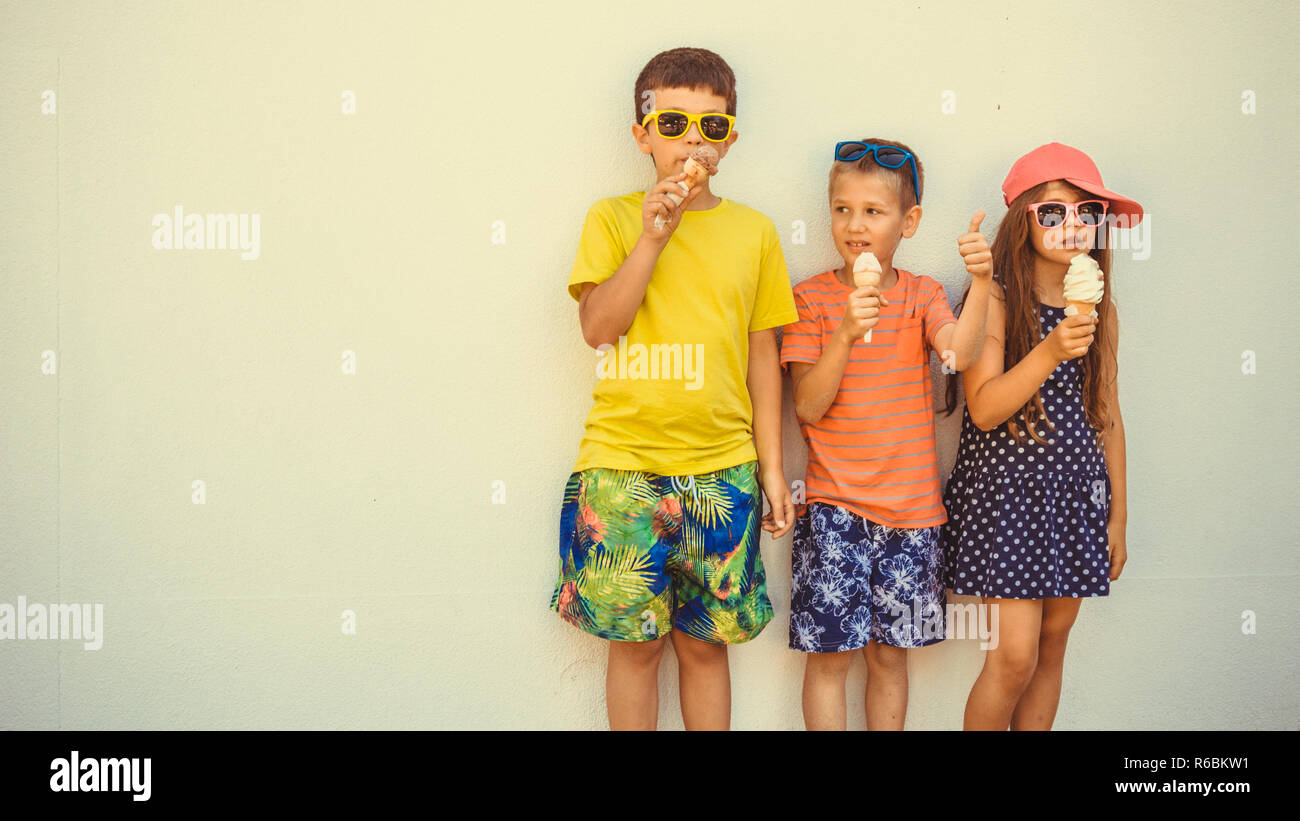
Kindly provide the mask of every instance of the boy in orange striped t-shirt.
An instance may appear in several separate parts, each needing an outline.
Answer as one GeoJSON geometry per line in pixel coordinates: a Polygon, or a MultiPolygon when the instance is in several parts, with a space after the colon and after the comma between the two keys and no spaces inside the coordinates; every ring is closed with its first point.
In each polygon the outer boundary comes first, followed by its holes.
{"type": "Polygon", "coordinates": [[[864,649],[868,667],[866,706],[868,729],[903,729],[907,698],[906,649],[943,640],[945,602],[938,529],[946,521],[937,469],[929,352],[940,351],[947,367],[960,371],[976,361],[983,341],[991,272],[989,245],[978,229],[984,213],[978,212],[958,243],[973,282],[960,319],[954,318],[938,281],[891,266],[899,243],[916,232],[922,213],[923,169],[914,152],[900,142],[872,139],[838,143],[829,183],[832,237],[844,265],[804,280],[793,289],[799,320],[786,326],[780,360],[792,375],[796,411],[808,450],[807,497],[795,522],[790,647],[807,652],[802,702],[807,729],[846,729],[845,678],[853,650],[864,649]],[[854,287],[854,261],[869,250],[881,266],[880,286],[854,287]]]}

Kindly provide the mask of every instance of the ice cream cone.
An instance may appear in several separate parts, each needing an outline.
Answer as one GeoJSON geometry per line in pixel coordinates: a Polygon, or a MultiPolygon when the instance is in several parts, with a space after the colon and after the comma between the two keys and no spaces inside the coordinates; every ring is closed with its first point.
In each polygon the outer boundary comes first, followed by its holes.
{"type": "Polygon", "coordinates": [[[1103,298],[1105,285],[1104,276],[1095,260],[1087,254],[1079,254],[1072,258],[1063,282],[1064,296],[1067,302],[1065,315],[1070,316],[1078,314],[1091,314],[1096,317],[1096,306],[1103,298]]]}
{"type": "Polygon", "coordinates": [[[691,189],[703,183],[710,175],[709,170],[692,156],[685,161],[684,170],[686,177],[680,184],[683,188],[685,193],[689,193],[691,189]]]}
{"type": "Polygon", "coordinates": [[[1068,302],[1067,307],[1066,315],[1089,314],[1096,316],[1096,308],[1095,304],[1088,302],[1068,302]]]}
{"type": "MultiPolygon", "coordinates": [[[[696,148],[692,155],[686,159],[683,168],[685,178],[677,183],[683,193],[679,196],[670,192],[666,195],[678,206],[693,188],[704,183],[708,178],[717,172],[718,152],[710,146],[704,145],[696,148]]],[[[664,224],[662,216],[655,216],[655,229],[662,229],[664,224]]]]}
{"type": "MultiPolygon", "coordinates": [[[[853,275],[855,287],[879,286],[882,274],[881,268],[878,260],[872,252],[868,251],[859,255],[854,262],[853,275]]],[[[864,343],[870,343],[873,331],[869,330],[864,334],[864,343]]]]}

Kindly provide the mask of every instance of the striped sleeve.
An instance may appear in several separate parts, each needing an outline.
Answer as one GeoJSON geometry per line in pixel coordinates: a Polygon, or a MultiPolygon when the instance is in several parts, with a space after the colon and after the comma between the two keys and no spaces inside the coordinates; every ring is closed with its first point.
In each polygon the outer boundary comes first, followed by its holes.
{"type": "Polygon", "coordinates": [[[816,364],[821,355],[821,335],[819,318],[816,306],[809,301],[801,289],[795,289],[793,296],[798,319],[784,327],[780,363],[785,369],[789,362],[800,362],[816,364]]]}
{"type": "Polygon", "coordinates": [[[919,295],[923,305],[921,310],[924,322],[924,334],[931,348],[937,350],[937,334],[944,327],[957,321],[949,306],[943,286],[934,280],[927,278],[919,295]]]}

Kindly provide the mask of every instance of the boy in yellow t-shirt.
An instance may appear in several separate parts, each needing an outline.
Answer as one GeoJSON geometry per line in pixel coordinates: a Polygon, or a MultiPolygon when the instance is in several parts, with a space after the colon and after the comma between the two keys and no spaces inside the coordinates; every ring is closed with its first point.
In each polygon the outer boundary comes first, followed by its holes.
{"type": "Polygon", "coordinates": [[[687,729],[727,729],[731,702],[726,646],[752,640],[773,617],[759,547],[761,529],[780,537],[794,524],[794,510],[781,459],[781,380],[775,329],[798,319],[783,254],[772,220],[749,207],[714,195],[707,180],[680,198],[685,159],[700,145],[713,146],[721,158],[735,141],[735,75],[720,56],[704,49],[680,48],[658,54],[644,67],[635,85],[633,137],[654,163],[657,183],[651,190],[600,200],[588,212],[568,289],[578,302],[584,339],[599,352],[594,403],[563,499],[559,540],[559,575],[550,606],[572,625],[608,640],[607,708],[612,729],[653,729],[657,719],[657,672],[665,641],[670,637],[680,663],[682,715],[687,729]],[[764,494],[772,511],[762,517],[764,494]]]}

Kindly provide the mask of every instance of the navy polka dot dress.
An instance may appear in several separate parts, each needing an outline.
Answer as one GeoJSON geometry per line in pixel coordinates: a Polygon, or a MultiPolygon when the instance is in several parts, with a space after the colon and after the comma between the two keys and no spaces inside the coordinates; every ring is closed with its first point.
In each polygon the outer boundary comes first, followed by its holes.
{"type": "MultiPolygon", "coordinates": [[[[958,457],[943,495],[949,519],[940,532],[947,565],[946,585],[956,594],[1017,599],[1105,596],[1109,591],[1109,549],[1107,528],[1111,494],[1105,458],[1087,421],[1083,405],[1081,359],[1062,362],[1039,389],[1045,412],[1055,427],[1055,434],[1040,421],[1038,431],[1051,445],[1035,442],[1021,426],[1023,442],[1017,444],[1004,424],[982,432],[964,409],[958,457]]],[[[1065,317],[1064,309],[1039,303],[1041,338],[1046,336],[1065,317]]]]}

